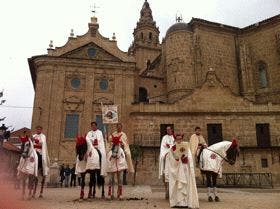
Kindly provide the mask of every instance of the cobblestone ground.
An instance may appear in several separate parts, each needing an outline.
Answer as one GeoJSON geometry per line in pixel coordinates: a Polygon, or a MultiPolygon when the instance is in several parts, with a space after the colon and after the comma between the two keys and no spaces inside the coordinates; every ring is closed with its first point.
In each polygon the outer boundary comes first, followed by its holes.
{"type": "MultiPolygon", "coordinates": [[[[134,187],[130,186],[125,186],[124,191],[124,201],[112,200],[102,200],[99,198],[88,200],[79,201],[79,188],[46,188],[44,196],[42,199],[36,198],[32,200],[26,200],[24,201],[20,200],[20,191],[7,186],[6,187],[2,185],[0,201],[0,208],[5,209],[81,209],[156,209],[154,208],[165,209],[170,208],[168,201],[164,199],[163,187],[137,186],[134,187]]],[[[276,209],[280,209],[280,188],[272,189],[239,189],[235,188],[219,189],[219,195],[222,202],[207,202],[206,193],[206,189],[202,188],[199,188],[199,200],[201,209],[276,209]]],[[[96,196],[100,197],[100,192],[98,191],[96,196]]]]}

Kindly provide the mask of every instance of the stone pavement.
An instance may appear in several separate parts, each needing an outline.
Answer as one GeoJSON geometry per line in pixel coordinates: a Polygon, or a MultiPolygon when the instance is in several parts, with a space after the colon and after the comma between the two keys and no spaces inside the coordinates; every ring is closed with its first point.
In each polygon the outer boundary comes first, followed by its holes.
{"type": "MultiPolygon", "coordinates": [[[[169,202],[164,199],[164,192],[162,187],[138,186],[125,186],[124,191],[124,201],[112,200],[102,200],[99,198],[88,200],[79,201],[79,188],[46,188],[44,198],[42,199],[36,198],[32,200],[28,200],[24,201],[20,200],[20,190],[9,190],[5,189],[5,193],[0,192],[2,197],[0,200],[0,209],[77,209],[152,209],[169,209],[169,202]],[[4,198],[9,197],[15,197],[14,200],[4,198]],[[9,193],[12,195],[7,195],[9,193]]],[[[201,209],[280,209],[280,188],[276,189],[240,189],[234,188],[220,189],[220,194],[221,202],[213,202],[211,203],[207,202],[206,193],[206,189],[202,188],[199,188],[199,200],[201,209]]],[[[96,196],[100,197],[100,192],[98,191],[96,196]]]]}

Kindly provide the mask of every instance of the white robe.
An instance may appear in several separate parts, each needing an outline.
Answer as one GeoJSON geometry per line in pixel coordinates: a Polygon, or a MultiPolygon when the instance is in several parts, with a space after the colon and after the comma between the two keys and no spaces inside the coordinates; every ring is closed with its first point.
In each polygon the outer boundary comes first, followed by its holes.
{"type": "MultiPolygon", "coordinates": [[[[102,157],[101,158],[101,174],[102,176],[106,176],[106,155],[105,144],[102,132],[101,131],[97,129],[96,131],[90,130],[92,131],[89,131],[86,137],[86,139],[88,147],[88,151],[89,153],[89,149],[93,148],[93,145],[95,139],[97,139],[98,143],[97,147],[96,147],[100,152],[102,157]]],[[[93,151],[93,152],[97,152],[94,148],[93,151]]]]}
{"type": "Polygon", "coordinates": [[[168,178],[168,168],[165,162],[166,162],[166,155],[169,151],[172,146],[174,145],[174,139],[173,135],[165,135],[162,139],[160,150],[159,165],[159,178],[161,178],[161,176],[165,175],[166,181],[168,178]],[[167,145],[168,143],[169,147],[167,145]]]}
{"type": "Polygon", "coordinates": [[[220,178],[222,175],[222,165],[226,156],[226,152],[229,148],[231,146],[232,142],[228,141],[223,141],[212,145],[207,148],[203,149],[203,150],[200,157],[200,161],[199,165],[201,170],[206,171],[212,171],[219,174],[220,178]]]}
{"type": "Polygon", "coordinates": [[[190,149],[188,151],[188,163],[186,164],[182,163],[181,159],[177,160],[176,160],[172,150],[169,151],[168,155],[169,157],[167,162],[166,162],[169,166],[169,195],[170,205],[171,207],[178,206],[187,206],[190,208],[199,208],[199,206],[197,190],[195,177],[193,161],[192,156],[190,149]]]}
{"type": "Polygon", "coordinates": [[[125,170],[129,169],[128,168],[128,167],[125,154],[122,148],[120,147],[118,150],[118,152],[116,158],[113,158],[112,155],[112,151],[109,151],[108,155],[107,153],[107,172],[109,173],[113,172],[113,173],[125,170]]]}
{"type": "Polygon", "coordinates": [[[21,157],[20,160],[19,164],[17,168],[18,172],[18,175],[22,174],[20,173],[27,174],[33,175],[37,177],[38,175],[38,159],[37,154],[33,146],[33,144],[31,140],[29,138],[30,146],[28,156],[29,157],[25,158],[21,157]]]}
{"type": "Polygon", "coordinates": [[[49,168],[50,162],[48,152],[47,146],[46,137],[43,133],[39,134],[34,134],[33,137],[34,139],[38,139],[42,147],[42,149],[35,149],[34,147],[35,151],[38,151],[42,156],[42,163],[43,171],[43,175],[46,176],[49,174],[49,168]]]}

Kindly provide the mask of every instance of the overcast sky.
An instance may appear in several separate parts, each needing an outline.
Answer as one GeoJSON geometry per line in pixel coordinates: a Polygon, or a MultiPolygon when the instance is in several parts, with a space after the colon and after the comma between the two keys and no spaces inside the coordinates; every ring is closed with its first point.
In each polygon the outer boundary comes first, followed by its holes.
{"type": "MultiPolygon", "coordinates": [[[[133,30],[140,15],[139,13],[143,4],[144,0],[97,0],[93,1],[87,0],[7,0],[1,1],[0,12],[0,25],[1,29],[0,42],[1,61],[0,64],[0,91],[4,88],[4,96],[0,99],[7,99],[6,103],[0,107],[0,118],[5,116],[7,117],[2,123],[18,128],[31,126],[32,108],[34,96],[34,92],[28,66],[27,58],[41,54],[45,54],[50,40],[53,40],[55,46],[61,46],[65,44],[67,40],[71,29],[74,29],[75,35],[82,35],[88,31],[88,23],[92,15],[91,11],[94,3],[98,6],[97,10],[97,14],[99,25],[99,30],[103,36],[111,38],[113,32],[115,32],[120,49],[126,52],[132,40],[132,36],[133,30]]],[[[280,14],[280,0],[174,0],[170,1],[164,0],[149,0],[150,5],[153,12],[153,16],[160,30],[160,41],[164,35],[166,31],[175,21],[176,12],[182,14],[184,22],[189,22],[192,17],[200,18],[228,25],[239,27],[244,27],[276,15],[280,14]]]]}

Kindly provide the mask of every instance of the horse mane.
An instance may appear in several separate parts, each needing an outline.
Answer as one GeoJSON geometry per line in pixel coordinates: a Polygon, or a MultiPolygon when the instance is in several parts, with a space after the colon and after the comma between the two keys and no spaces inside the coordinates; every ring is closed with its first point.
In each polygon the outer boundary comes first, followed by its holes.
{"type": "Polygon", "coordinates": [[[87,143],[82,143],[84,144],[76,145],[76,154],[79,158],[80,161],[82,161],[84,156],[87,151],[87,143]]]}

